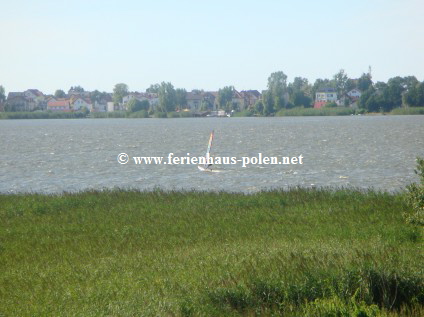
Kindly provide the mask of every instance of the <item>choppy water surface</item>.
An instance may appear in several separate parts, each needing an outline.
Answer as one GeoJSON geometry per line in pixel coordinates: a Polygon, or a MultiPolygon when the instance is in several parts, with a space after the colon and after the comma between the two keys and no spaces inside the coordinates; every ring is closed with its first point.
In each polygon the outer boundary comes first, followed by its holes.
{"type": "Polygon", "coordinates": [[[419,180],[413,171],[416,156],[424,156],[424,116],[351,116],[345,117],[231,118],[143,119],[20,120],[0,120],[0,192],[55,192],[122,187],[145,189],[153,188],[240,191],[248,192],[273,188],[286,188],[294,186],[351,186],[365,188],[371,187],[391,191],[399,190],[408,184],[419,180]],[[214,156],[256,156],[259,152],[266,156],[303,156],[304,165],[268,165],[243,167],[239,164],[221,166],[219,173],[201,173],[195,165],[135,165],[133,161],[121,166],[117,161],[117,154],[124,152],[132,156],[166,156],[170,151],[177,156],[200,156],[204,154],[211,129],[216,131],[213,152],[214,156]]]}

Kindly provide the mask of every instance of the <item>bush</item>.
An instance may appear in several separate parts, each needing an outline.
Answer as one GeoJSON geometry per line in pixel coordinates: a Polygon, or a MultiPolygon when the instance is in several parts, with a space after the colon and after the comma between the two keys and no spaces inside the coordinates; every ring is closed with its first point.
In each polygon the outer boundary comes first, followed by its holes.
{"type": "Polygon", "coordinates": [[[253,116],[253,112],[250,110],[242,110],[244,111],[234,113],[233,116],[236,117],[249,117],[253,116]]]}
{"type": "Polygon", "coordinates": [[[130,112],[138,112],[142,110],[148,110],[150,105],[148,101],[146,100],[140,101],[137,99],[133,98],[128,102],[127,107],[130,112]]]}
{"type": "Polygon", "coordinates": [[[193,117],[193,115],[191,111],[182,111],[181,110],[180,115],[182,118],[193,117]]]}
{"type": "Polygon", "coordinates": [[[129,114],[129,118],[148,118],[149,116],[147,111],[146,110],[143,110],[135,112],[129,114]]]}
{"type": "Polygon", "coordinates": [[[412,213],[406,213],[405,216],[408,223],[416,224],[423,226],[424,224],[424,159],[420,158],[417,158],[417,168],[415,171],[416,174],[419,175],[420,180],[420,184],[415,183],[408,186],[407,187],[408,190],[407,199],[408,204],[412,207],[412,213]]]}
{"type": "Polygon", "coordinates": [[[165,112],[155,112],[154,115],[155,118],[167,118],[167,113],[165,112]]]}
{"type": "Polygon", "coordinates": [[[180,116],[179,112],[168,112],[167,115],[168,118],[180,118],[180,116]]]}
{"type": "Polygon", "coordinates": [[[326,104],[325,107],[330,108],[336,108],[337,106],[338,105],[334,102],[330,102],[326,104]]]}

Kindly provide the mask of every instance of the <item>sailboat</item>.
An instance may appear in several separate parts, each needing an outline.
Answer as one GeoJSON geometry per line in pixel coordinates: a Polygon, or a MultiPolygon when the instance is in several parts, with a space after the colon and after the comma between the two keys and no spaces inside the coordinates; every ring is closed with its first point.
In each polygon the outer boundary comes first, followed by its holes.
{"type": "Polygon", "coordinates": [[[207,171],[212,172],[213,170],[211,169],[212,163],[211,165],[209,161],[210,159],[210,153],[214,136],[214,132],[212,129],[209,140],[207,150],[205,156],[205,161],[206,161],[204,165],[198,165],[198,169],[202,171],[207,171]]]}

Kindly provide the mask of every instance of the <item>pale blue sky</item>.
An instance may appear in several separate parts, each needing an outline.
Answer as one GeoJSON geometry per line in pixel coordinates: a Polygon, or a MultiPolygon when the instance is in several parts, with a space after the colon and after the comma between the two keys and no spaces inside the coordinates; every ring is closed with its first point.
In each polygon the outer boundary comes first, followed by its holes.
{"type": "Polygon", "coordinates": [[[170,80],[176,88],[216,90],[226,85],[234,85],[237,90],[266,89],[267,79],[271,72],[282,70],[287,74],[290,82],[296,76],[306,77],[312,82],[317,78],[330,78],[342,67],[352,79],[358,77],[371,66],[374,80],[386,81],[393,76],[415,75],[420,81],[424,80],[424,0],[301,1],[270,0],[256,1],[205,1],[183,0],[178,1],[80,0],[67,1],[53,0],[28,1],[18,0],[8,1],[0,0],[0,83],[8,92],[36,88],[46,93],[53,93],[57,89],[69,90],[70,86],[80,85],[87,90],[111,91],[116,83],[124,82],[133,90],[143,91],[152,83],[170,80]]]}

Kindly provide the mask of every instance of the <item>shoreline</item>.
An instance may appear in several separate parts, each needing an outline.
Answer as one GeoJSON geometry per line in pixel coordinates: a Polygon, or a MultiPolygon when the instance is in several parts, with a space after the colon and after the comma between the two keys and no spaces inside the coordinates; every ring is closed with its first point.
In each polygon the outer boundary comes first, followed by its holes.
{"type": "MultiPolygon", "coordinates": [[[[168,117],[154,117],[156,116],[142,117],[132,116],[124,114],[102,113],[102,116],[84,116],[78,113],[63,113],[58,114],[54,113],[46,113],[42,112],[36,113],[31,112],[13,113],[0,112],[0,120],[15,120],[38,119],[168,119],[191,118],[227,118],[229,117],[212,117],[204,116],[200,117],[194,116],[178,116],[172,115],[168,117]]],[[[291,117],[308,117],[319,116],[323,117],[346,116],[378,116],[409,115],[424,115],[424,109],[418,109],[418,111],[413,113],[355,113],[331,114],[326,114],[318,112],[314,114],[292,114],[269,116],[243,115],[235,115],[229,118],[243,118],[243,117],[256,118],[291,117]]]]}

